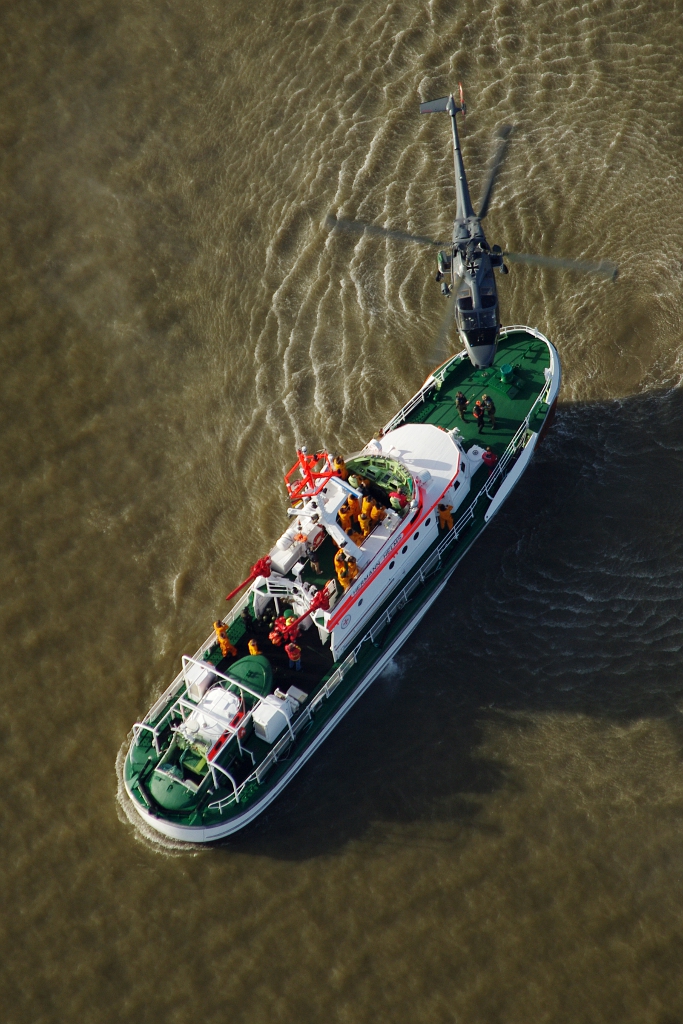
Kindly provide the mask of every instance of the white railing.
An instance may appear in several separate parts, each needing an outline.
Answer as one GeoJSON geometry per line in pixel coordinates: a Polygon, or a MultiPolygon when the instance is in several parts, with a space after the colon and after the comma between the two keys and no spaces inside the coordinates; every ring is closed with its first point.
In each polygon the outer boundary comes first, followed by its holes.
{"type": "Polygon", "coordinates": [[[455,361],[459,361],[465,352],[455,354],[430,375],[420,389],[406,405],[382,428],[384,435],[401,423],[405,422],[406,418],[419,404],[424,402],[433,389],[442,383],[446,373],[455,361]]]}
{"type": "Polygon", "coordinates": [[[378,637],[397,613],[403,609],[416,589],[423,584],[432,573],[438,570],[445,552],[459,537],[475,516],[475,509],[481,497],[485,495],[490,498],[489,489],[494,479],[500,478],[524,439],[531,416],[542,397],[547,391],[550,382],[547,382],[539,397],[510,443],[487,483],[477,494],[474,500],[431,554],[385,610],[380,618],[362,638],[329,678],[307,708],[303,710],[292,724],[292,735],[286,733],[276,744],[260,764],[244,781],[234,793],[210,804],[209,808],[221,812],[233,802],[237,802],[245,786],[254,781],[260,784],[268,771],[289,748],[295,737],[311,720],[314,714],[342,681],[346,674],[356,663],[362,647],[369,640],[374,645],[378,637]]]}
{"type": "Polygon", "coordinates": [[[378,636],[398,611],[405,607],[413,592],[440,566],[444,553],[460,536],[465,528],[474,520],[476,506],[484,494],[490,501],[493,496],[491,492],[492,487],[506,476],[511,462],[526,445],[530,422],[538,406],[544,403],[552,383],[552,378],[548,378],[543,388],[485,484],[477,494],[473,501],[447,534],[422,564],[417,572],[402,589],[383,613],[380,618],[363,637],[352,653],[356,655],[365,641],[369,639],[374,644],[378,636]]]}
{"type": "Polygon", "coordinates": [[[287,751],[297,735],[310,723],[314,714],[336,688],[356,662],[360,644],[338,667],[332,674],[307,708],[303,709],[290,725],[291,735],[288,731],[273,747],[269,753],[253,772],[238,786],[236,792],[208,805],[210,809],[220,812],[234,802],[239,802],[239,797],[246,786],[254,781],[260,784],[268,771],[281,757],[287,751]]]}
{"type": "MultiPolygon", "coordinates": [[[[145,716],[143,723],[137,723],[141,727],[150,727],[146,724],[153,720],[161,709],[177,694],[184,684],[185,680],[183,667],[170,685],[161,695],[145,716]]],[[[222,621],[229,627],[239,617],[249,601],[250,591],[246,592],[234,606],[222,621]]],[[[201,660],[203,654],[206,649],[212,646],[216,638],[213,631],[191,660],[201,660]]]]}

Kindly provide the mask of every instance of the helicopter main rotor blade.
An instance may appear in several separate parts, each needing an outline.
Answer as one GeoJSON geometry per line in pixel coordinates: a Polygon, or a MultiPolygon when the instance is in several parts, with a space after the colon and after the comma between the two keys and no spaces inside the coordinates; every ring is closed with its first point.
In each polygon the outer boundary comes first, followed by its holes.
{"type": "Polygon", "coordinates": [[[513,125],[503,125],[497,130],[496,135],[498,142],[491,161],[486,181],[484,187],[478,216],[480,220],[484,219],[487,213],[494,186],[498,172],[504,160],[507,149],[509,138],[513,128],[513,125]]]}
{"type": "Polygon", "coordinates": [[[353,221],[337,218],[329,213],[325,220],[326,227],[331,231],[337,229],[361,234],[366,232],[372,234],[405,242],[410,242],[438,248],[449,247],[451,243],[434,240],[426,236],[416,235],[404,231],[388,229],[361,221],[353,221]]]}
{"type": "Polygon", "coordinates": [[[455,321],[454,312],[458,293],[463,280],[463,276],[457,276],[454,280],[451,287],[451,293],[448,299],[446,310],[435,341],[427,361],[433,368],[441,365],[449,355],[448,338],[455,321]]]}
{"type": "Polygon", "coordinates": [[[618,275],[618,265],[610,261],[602,261],[596,262],[543,256],[508,252],[504,252],[503,256],[510,262],[519,263],[561,270],[567,270],[599,275],[615,281],[618,275]]]}

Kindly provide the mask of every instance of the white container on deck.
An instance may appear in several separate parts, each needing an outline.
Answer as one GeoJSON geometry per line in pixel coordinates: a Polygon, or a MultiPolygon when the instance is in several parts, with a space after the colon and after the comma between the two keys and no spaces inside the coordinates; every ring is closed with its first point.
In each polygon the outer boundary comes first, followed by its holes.
{"type": "Polygon", "coordinates": [[[273,743],[287,726],[292,716],[292,705],[288,699],[282,700],[274,695],[269,695],[264,700],[255,710],[252,716],[256,736],[268,743],[273,743]]]}

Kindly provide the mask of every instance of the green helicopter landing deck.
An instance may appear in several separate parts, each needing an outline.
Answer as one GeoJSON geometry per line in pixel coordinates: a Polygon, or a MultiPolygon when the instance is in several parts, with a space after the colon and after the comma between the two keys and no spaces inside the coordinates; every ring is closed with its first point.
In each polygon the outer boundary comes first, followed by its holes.
{"type": "MultiPolygon", "coordinates": [[[[485,369],[474,369],[466,356],[448,366],[442,384],[428,393],[424,401],[406,415],[405,422],[428,423],[450,430],[456,427],[461,431],[466,449],[475,443],[485,447],[489,445],[498,456],[502,455],[545,384],[545,371],[550,365],[550,355],[546,343],[520,330],[502,334],[493,365],[485,369]],[[496,406],[495,429],[490,426],[487,414],[481,434],[471,412],[476,402],[488,393],[496,406]],[[455,396],[458,390],[462,391],[469,402],[464,421],[460,419],[455,404],[455,396]],[[501,369],[504,365],[512,368],[512,375],[508,384],[501,380],[501,369]]],[[[539,427],[545,417],[548,408],[544,406],[538,410],[539,427]]],[[[392,421],[392,427],[399,424],[392,421]]]]}

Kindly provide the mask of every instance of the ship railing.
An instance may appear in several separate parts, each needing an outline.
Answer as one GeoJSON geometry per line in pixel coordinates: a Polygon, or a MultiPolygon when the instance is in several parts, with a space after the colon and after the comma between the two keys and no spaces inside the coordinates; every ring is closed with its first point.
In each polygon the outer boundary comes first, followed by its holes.
{"type": "Polygon", "coordinates": [[[525,418],[489,477],[483,490],[489,499],[493,498],[492,490],[507,474],[511,468],[510,464],[515,460],[527,443],[530,437],[530,422],[536,411],[547,400],[552,384],[552,375],[547,372],[545,384],[525,418]]]}
{"type": "MultiPolygon", "coordinates": [[[[405,421],[407,417],[417,406],[425,401],[430,392],[441,385],[447,373],[455,362],[459,361],[466,356],[465,350],[455,354],[434,371],[416,394],[383,428],[383,433],[386,433],[405,421]]],[[[548,340],[539,330],[522,325],[512,325],[501,328],[501,336],[516,331],[522,331],[544,342],[548,340]]]]}
{"type": "Polygon", "coordinates": [[[360,644],[333,672],[308,706],[302,709],[295,719],[289,723],[289,731],[274,745],[269,753],[250,775],[238,786],[235,792],[209,804],[209,808],[221,812],[233,802],[239,802],[239,797],[246,786],[255,781],[260,784],[271,767],[286,753],[296,737],[311,721],[314,714],[341,682],[350,669],[356,664],[360,644]]]}
{"type": "MultiPolygon", "coordinates": [[[[160,696],[146,715],[142,723],[136,723],[134,728],[143,728],[153,730],[150,724],[171,699],[180,691],[185,683],[184,665],[178,674],[170,685],[160,696]]],[[[250,591],[247,591],[233,607],[222,621],[228,626],[232,625],[249,603],[250,591]]],[[[196,653],[191,660],[201,660],[204,651],[214,643],[216,634],[212,632],[196,653]]]]}
{"type": "Polygon", "coordinates": [[[459,361],[465,353],[463,352],[455,354],[430,375],[420,389],[413,397],[383,428],[384,435],[405,421],[408,415],[419,405],[424,402],[429,395],[436,387],[441,385],[446,374],[454,362],[459,361]]]}
{"type": "Polygon", "coordinates": [[[504,452],[484,487],[479,490],[474,500],[431,554],[421,565],[419,570],[409,581],[385,610],[380,618],[363,637],[354,651],[356,655],[363,644],[368,638],[374,645],[383,631],[397,613],[403,609],[416,589],[424,583],[428,577],[440,567],[443,557],[447,550],[461,535],[474,519],[477,505],[484,495],[491,501],[493,487],[507,475],[510,465],[525,445],[528,438],[529,424],[538,406],[543,403],[548,394],[553,379],[548,377],[542,390],[504,452]]]}
{"type": "Polygon", "coordinates": [[[522,331],[535,337],[539,340],[547,343],[548,339],[541,332],[534,328],[529,327],[525,325],[510,325],[502,328],[500,334],[502,336],[515,331],[522,331]]]}

